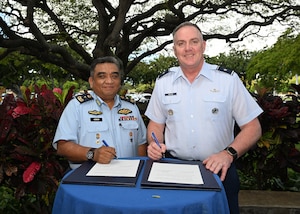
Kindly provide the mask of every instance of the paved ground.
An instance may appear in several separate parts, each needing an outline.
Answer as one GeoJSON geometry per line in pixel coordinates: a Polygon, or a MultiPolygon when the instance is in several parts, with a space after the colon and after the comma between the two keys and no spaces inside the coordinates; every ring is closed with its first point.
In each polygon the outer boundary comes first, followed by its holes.
{"type": "Polygon", "coordinates": [[[239,196],[239,201],[241,214],[300,214],[300,192],[294,192],[272,191],[268,191],[246,190],[241,190],[239,196]]]}

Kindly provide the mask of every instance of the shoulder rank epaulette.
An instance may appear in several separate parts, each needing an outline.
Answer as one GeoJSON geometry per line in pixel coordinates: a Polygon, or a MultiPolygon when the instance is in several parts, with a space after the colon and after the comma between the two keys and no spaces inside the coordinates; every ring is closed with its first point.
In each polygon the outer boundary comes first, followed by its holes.
{"type": "Polygon", "coordinates": [[[168,73],[169,73],[169,69],[165,71],[158,76],[158,79],[162,77],[168,73]]]}
{"type": "Polygon", "coordinates": [[[93,100],[93,97],[88,93],[83,93],[85,94],[80,94],[76,96],[76,99],[81,103],[83,103],[90,100],[93,100]]]}
{"type": "Polygon", "coordinates": [[[229,74],[232,75],[234,74],[234,71],[232,70],[227,69],[219,66],[217,69],[218,70],[229,74]]]}
{"type": "Polygon", "coordinates": [[[121,97],[121,100],[126,101],[132,104],[136,104],[135,103],[132,99],[125,97],[121,97]]]}

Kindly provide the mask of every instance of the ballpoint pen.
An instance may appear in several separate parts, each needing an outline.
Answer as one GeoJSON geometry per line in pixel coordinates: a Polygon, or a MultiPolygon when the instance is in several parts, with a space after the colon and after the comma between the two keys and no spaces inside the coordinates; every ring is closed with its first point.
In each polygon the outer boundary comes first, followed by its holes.
{"type": "MultiPolygon", "coordinates": [[[[153,131],[152,133],[152,137],[157,145],[160,147],[158,148],[162,148],[160,145],[160,144],[153,131]]],[[[165,158],[165,153],[162,153],[162,157],[165,158]]]]}
{"type": "Polygon", "coordinates": [[[109,146],[104,139],[103,141],[102,139],[103,144],[107,147],[109,147],[109,146]]]}
{"type": "MultiPolygon", "coordinates": [[[[109,145],[105,142],[107,141],[103,140],[102,141],[104,145],[104,146],[109,147],[109,145]]],[[[116,157],[118,156],[114,155],[116,159],[118,158],[116,157]]]]}

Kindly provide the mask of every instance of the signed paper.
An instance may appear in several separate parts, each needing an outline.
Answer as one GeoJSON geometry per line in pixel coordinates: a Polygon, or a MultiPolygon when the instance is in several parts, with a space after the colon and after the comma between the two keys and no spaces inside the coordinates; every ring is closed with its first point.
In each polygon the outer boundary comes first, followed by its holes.
{"type": "Polygon", "coordinates": [[[147,181],[158,182],[172,183],[189,184],[204,184],[200,169],[198,165],[180,164],[167,163],[163,163],[153,162],[151,170],[147,181]]]}
{"type": "Polygon", "coordinates": [[[89,171],[86,175],[87,176],[102,176],[121,177],[134,177],[136,176],[140,160],[128,160],[114,159],[108,164],[104,164],[96,163],[89,171]]]}

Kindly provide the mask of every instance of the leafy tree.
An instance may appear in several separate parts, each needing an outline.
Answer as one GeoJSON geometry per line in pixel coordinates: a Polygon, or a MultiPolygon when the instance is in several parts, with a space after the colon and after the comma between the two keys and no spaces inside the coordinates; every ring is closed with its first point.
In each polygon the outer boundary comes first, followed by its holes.
{"type": "Polygon", "coordinates": [[[275,22],[286,23],[298,26],[300,5],[296,5],[296,0],[263,0],[259,1],[243,0],[232,1],[218,0],[213,1],[201,0],[190,1],[182,0],[159,0],[155,1],[137,0],[104,0],[80,1],[68,0],[64,1],[52,0],[39,1],[35,0],[5,0],[0,2],[0,28],[0,45],[5,51],[0,54],[0,60],[14,53],[31,56],[41,61],[55,65],[71,74],[76,78],[87,79],[89,72],[89,65],[94,58],[106,55],[117,55],[123,62],[125,66],[125,74],[129,73],[141,60],[163,50],[172,42],[169,36],[175,27],[184,21],[192,21],[201,25],[206,39],[218,38],[231,42],[241,41],[247,36],[259,33],[260,29],[275,22]]]}
{"type": "Polygon", "coordinates": [[[251,58],[254,53],[250,52],[246,50],[237,50],[233,49],[228,53],[230,54],[226,54],[222,53],[215,57],[208,58],[207,61],[211,63],[216,64],[220,66],[228,69],[233,70],[238,73],[240,77],[244,80],[245,80],[245,76],[248,63],[250,62],[251,58]]]}
{"type": "Polygon", "coordinates": [[[298,74],[300,71],[300,57],[299,59],[300,51],[300,35],[295,35],[290,32],[292,31],[288,31],[281,36],[273,47],[262,51],[252,58],[247,69],[247,79],[253,79],[259,73],[259,78],[260,84],[266,87],[275,88],[279,88],[284,86],[289,83],[288,81],[294,74],[298,74]]]}
{"type": "MultiPolygon", "coordinates": [[[[7,87],[13,88],[13,85],[17,85],[17,86],[25,84],[25,86],[29,82],[34,84],[38,81],[42,80],[43,81],[53,88],[63,85],[65,81],[72,80],[72,75],[62,68],[52,64],[39,60],[32,56],[27,55],[23,55],[18,52],[14,52],[9,54],[9,56],[5,58],[0,61],[0,69],[1,83],[7,87]]],[[[0,53],[4,53],[7,51],[3,48],[0,48],[0,53]]]]}
{"type": "Polygon", "coordinates": [[[140,84],[153,84],[155,80],[158,76],[160,74],[167,70],[169,67],[176,66],[177,64],[177,59],[174,57],[166,57],[162,55],[159,56],[159,57],[148,62],[139,62],[136,67],[135,66],[131,72],[127,75],[127,80],[133,84],[133,85],[140,84]]]}

